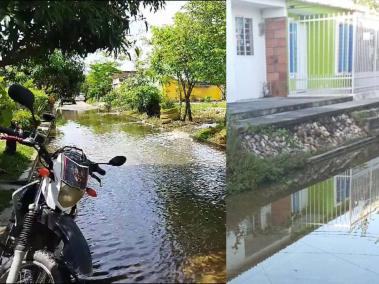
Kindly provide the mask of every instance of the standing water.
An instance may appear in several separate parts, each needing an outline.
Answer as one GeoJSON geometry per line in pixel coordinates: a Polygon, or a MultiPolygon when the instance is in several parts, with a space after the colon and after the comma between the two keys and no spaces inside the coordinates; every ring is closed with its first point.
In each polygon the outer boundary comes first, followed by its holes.
{"type": "MultiPolygon", "coordinates": [[[[379,156],[368,161],[354,166],[340,169],[338,173],[330,173],[328,177],[300,188],[293,186],[281,191],[279,186],[276,194],[270,194],[270,190],[266,188],[237,195],[227,200],[227,257],[228,277],[231,284],[260,283],[264,284],[287,283],[377,283],[379,271],[379,156]]],[[[335,165],[338,160],[346,162],[345,158],[351,153],[345,153],[340,157],[333,158],[328,164],[335,165]]],[[[362,154],[353,156],[361,158],[362,154]]],[[[377,144],[372,145],[377,148],[377,144]]]]}
{"type": "Polygon", "coordinates": [[[94,264],[94,280],[106,279],[115,282],[182,282],[209,281],[220,282],[225,280],[225,206],[224,202],[225,176],[225,157],[224,153],[194,141],[186,134],[179,132],[159,132],[125,117],[94,112],[79,113],[64,110],[56,139],[52,140],[52,147],[60,147],[66,145],[75,145],[83,149],[91,161],[108,161],[112,156],[121,155],[127,156],[127,163],[121,167],[103,167],[108,173],[102,178],[103,186],[99,187],[96,181],[92,180],[89,185],[97,189],[98,198],[84,198],[78,206],[79,212],[76,221],[89,244],[94,264]]]}

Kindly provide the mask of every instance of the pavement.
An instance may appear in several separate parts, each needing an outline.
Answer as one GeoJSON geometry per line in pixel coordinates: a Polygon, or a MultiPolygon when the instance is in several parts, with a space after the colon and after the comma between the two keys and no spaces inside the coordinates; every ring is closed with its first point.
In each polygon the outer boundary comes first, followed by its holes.
{"type": "Polygon", "coordinates": [[[58,109],[62,110],[73,111],[82,111],[93,110],[98,109],[98,106],[95,106],[87,103],[83,101],[77,101],[76,104],[65,104],[59,107],[58,109]]]}
{"type": "Polygon", "coordinates": [[[257,117],[253,117],[245,119],[241,119],[235,122],[235,127],[241,130],[245,129],[252,126],[258,126],[273,125],[277,127],[282,127],[294,124],[302,123],[308,121],[313,120],[319,117],[333,115],[365,109],[379,106],[379,98],[373,98],[369,99],[350,101],[340,103],[324,105],[316,107],[308,107],[291,111],[280,112],[272,114],[257,117]]]}
{"type": "Polygon", "coordinates": [[[228,103],[227,107],[228,109],[228,115],[231,117],[235,117],[241,119],[261,116],[280,112],[287,111],[332,104],[341,103],[354,100],[352,96],[341,96],[335,97],[279,97],[263,98],[251,100],[243,100],[231,103],[228,103]]]}

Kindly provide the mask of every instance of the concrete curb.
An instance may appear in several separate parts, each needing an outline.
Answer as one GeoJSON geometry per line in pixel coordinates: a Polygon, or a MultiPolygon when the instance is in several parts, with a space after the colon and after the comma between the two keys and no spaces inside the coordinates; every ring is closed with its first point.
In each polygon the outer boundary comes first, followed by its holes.
{"type": "MultiPolygon", "coordinates": [[[[241,102],[229,103],[230,110],[229,113],[231,119],[241,120],[250,118],[263,116],[275,114],[279,113],[299,110],[307,108],[325,106],[352,101],[354,97],[350,96],[345,96],[341,97],[332,97],[323,99],[319,99],[312,101],[304,102],[300,102],[292,104],[282,105],[275,106],[275,104],[271,106],[267,106],[261,109],[244,110],[240,111],[236,111],[235,108],[240,108],[243,103],[244,106],[249,104],[249,102],[241,103],[241,102]]],[[[259,100],[257,100],[256,103],[259,104],[259,100]]]]}
{"type": "Polygon", "coordinates": [[[291,127],[291,126],[315,120],[321,117],[337,115],[349,113],[355,111],[379,107],[379,100],[377,99],[375,100],[369,100],[362,102],[358,102],[354,101],[332,105],[310,108],[304,109],[297,111],[283,112],[281,113],[243,120],[238,121],[236,125],[234,126],[238,131],[242,132],[247,130],[251,127],[265,127],[272,126],[278,128],[282,127],[283,128],[291,127]]]}
{"type": "Polygon", "coordinates": [[[325,160],[329,159],[347,152],[350,152],[357,149],[370,144],[374,142],[379,142],[378,140],[379,136],[370,136],[351,143],[350,144],[341,146],[321,154],[314,156],[311,157],[307,159],[307,163],[316,163],[325,160]]]}

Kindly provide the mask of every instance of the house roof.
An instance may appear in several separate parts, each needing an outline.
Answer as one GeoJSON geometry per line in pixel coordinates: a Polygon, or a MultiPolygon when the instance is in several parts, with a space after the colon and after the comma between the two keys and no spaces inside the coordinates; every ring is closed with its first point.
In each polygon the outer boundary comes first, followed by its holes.
{"type": "Polygon", "coordinates": [[[112,79],[118,79],[116,78],[124,79],[130,76],[131,75],[133,75],[137,72],[135,71],[123,71],[116,73],[112,75],[112,79]]]}

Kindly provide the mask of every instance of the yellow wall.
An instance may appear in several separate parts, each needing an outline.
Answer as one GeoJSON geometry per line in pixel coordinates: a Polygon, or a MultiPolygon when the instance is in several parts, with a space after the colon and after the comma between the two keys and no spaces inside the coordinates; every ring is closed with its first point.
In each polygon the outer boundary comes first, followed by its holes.
{"type": "MultiPolygon", "coordinates": [[[[194,87],[194,88],[191,95],[191,100],[195,101],[198,100],[203,100],[207,97],[211,97],[211,100],[215,100],[217,101],[222,100],[222,93],[220,89],[218,87],[214,85],[209,85],[211,86],[198,86],[194,87]]],[[[163,94],[170,99],[175,100],[179,100],[179,86],[177,82],[175,81],[171,81],[171,82],[164,85],[163,88],[163,94]]],[[[183,97],[184,99],[184,94],[183,97]]]]}

